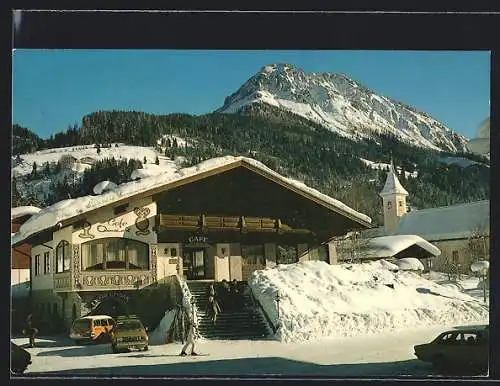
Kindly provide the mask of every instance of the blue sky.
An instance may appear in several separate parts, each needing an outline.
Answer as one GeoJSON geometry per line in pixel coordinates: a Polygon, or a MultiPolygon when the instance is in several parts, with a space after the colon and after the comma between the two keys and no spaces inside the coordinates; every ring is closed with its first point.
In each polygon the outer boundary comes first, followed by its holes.
{"type": "Polygon", "coordinates": [[[99,110],[132,110],[166,114],[180,112],[199,115],[210,112],[221,106],[225,97],[234,92],[264,65],[274,63],[290,63],[308,72],[341,72],[378,93],[406,103],[429,114],[449,127],[468,137],[474,137],[478,126],[490,113],[490,53],[486,51],[321,51],[315,50],[277,51],[156,50],[30,50],[13,51],[13,122],[29,128],[45,139],[51,134],[65,130],[71,123],[80,125],[83,115],[99,110]]]}

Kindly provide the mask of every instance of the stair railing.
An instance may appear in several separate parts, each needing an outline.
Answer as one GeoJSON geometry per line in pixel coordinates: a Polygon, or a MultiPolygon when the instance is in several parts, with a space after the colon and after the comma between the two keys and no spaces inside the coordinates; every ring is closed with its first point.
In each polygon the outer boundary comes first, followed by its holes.
{"type": "Polygon", "coordinates": [[[274,334],[277,332],[279,328],[278,324],[275,325],[272,321],[270,317],[260,302],[255,296],[253,291],[250,285],[246,284],[250,290],[250,294],[253,305],[255,308],[255,305],[260,308],[267,322],[271,328],[274,334]]]}

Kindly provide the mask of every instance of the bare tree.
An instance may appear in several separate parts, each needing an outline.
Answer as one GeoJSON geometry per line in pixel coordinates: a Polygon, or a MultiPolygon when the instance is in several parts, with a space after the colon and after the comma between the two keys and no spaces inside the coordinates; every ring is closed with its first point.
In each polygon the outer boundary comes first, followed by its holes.
{"type": "Polygon", "coordinates": [[[470,257],[469,264],[479,260],[486,260],[489,256],[487,243],[488,233],[485,226],[477,225],[471,230],[468,240],[467,247],[467,251],[470,257]]]}

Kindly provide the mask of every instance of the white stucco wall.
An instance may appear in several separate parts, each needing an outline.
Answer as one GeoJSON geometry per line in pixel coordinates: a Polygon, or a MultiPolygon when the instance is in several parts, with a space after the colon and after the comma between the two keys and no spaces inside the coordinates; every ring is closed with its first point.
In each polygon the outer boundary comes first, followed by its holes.
{"type": "Polygon", "coordinates": [[[215,280],[220,281],[224,279],[230,280],[229,256],[230,250],[230,244],[226,244],[220,243],[222,244],[216,244],[216,251],[214,259],[215,259],[215,280]],[[224,254],[222,251],[224,248],[224,254]]]}
{"type": "Polygon", "coordinates": [[[235,280],[242,281],[242,266],[241,247],[239,243],[232,243],[229,250],[230,256],[229,266],[230,272],[230,280],[237,279],[235,280]]]}
{"type": "Polygon", "coordinates": [[[53,274],[55,271],[55,262],[53,250],[49,247],[55,244],[48,242],[43,245],[32,246],[31,253],[32,259],[31,258],[32,285],[32,291],[41,290],[48,290],[53,288],[53,274]],[[44,274],[44,261],[43,257],[45,252],[49,252],[50,260],[50,271],[48,274],[44,274]],[[39,274],[35,276],[35,270],[36,260],[35,256],[39,255],[40,269],[39,274]]]}
{"type": "Polygon", "coordinates": [[[180,265],[180,249],[181,245],[178,243],[158,243],[157,260],[157,280],[160,280],[170,275],[174,275],[178,272],[178,268],[183,269],[180,265]],[[175,249],[176,256],[172,256],[172,250],[175,249]]]}

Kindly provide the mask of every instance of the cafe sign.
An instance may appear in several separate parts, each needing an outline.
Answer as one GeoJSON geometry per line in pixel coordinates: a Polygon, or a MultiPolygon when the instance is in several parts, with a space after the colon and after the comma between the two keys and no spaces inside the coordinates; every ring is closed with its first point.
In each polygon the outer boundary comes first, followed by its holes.
{"type": "Polygon", "coordinates": [[[209,239],[207,236],[199,235],[193,235],[188,237],[187,242],[185,245],[186,247],[197,248],[195,247],[201,248],[205,248],[210,246],[208,243],[209,239]]]}
{"type": "Polygon", "coordinates": [[[190,243],[207,243],[208,241],[208,237],[206,236],[193,235],[195,236],[189,236],[188,241],[190,243]]]}

